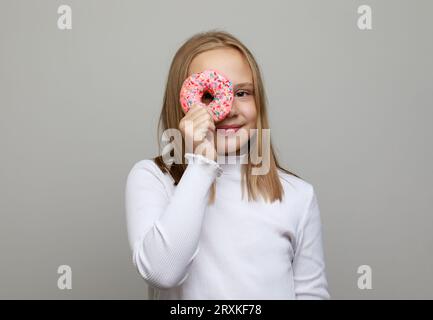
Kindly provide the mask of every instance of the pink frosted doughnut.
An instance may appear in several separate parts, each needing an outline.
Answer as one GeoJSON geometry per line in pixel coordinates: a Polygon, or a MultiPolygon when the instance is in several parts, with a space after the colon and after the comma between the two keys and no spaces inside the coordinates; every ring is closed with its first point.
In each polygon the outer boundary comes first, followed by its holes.
{"type": "Polygon", "coordinates": [[[180,102],[183,109],[187,112],[193,104],[201,105],[211,110],[215,121],[224,119],[229,113],[231,109],[234,95],[233,94],[233,86],[231,82],[220,73],[215,70],[205,70],[205,71],[193,74],[184,81],[180,93],[180,102]],[[213,96],[213,100],[207,105],[202,102],[202,96],[207,92],[213,96]]]}

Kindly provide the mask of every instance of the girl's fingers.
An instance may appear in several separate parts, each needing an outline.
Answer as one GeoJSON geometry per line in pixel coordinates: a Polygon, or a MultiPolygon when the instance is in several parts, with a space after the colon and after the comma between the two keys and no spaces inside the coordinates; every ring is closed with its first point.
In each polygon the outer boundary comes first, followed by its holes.
{"type": "Polygon", "coordinates": [[[200,111],[201,107],[197,105],[192,105],[191,107],[185,115],[185,117],[184,115],[185,120],[190,119],[192,120],[196,115],[200,113],[200,111]]]}
{"type": "Polygon", "coordinates": [[[213,120],[212,117],[206,114],[196,120],[196,126],[206,126],[206,127],[215,131],[215,125],[213,120]]]}
{"type": "Polygon", "coordinates": [[[203,107],[198,106],[198,107],[195,108],[197,109],[191,110],[191,114],[187,115],[185,118],[186,120],[190,120],[195,122],[196,121],[202,117],[206,112],[203,107]]]}
{"type": "Polygon", "coordinates": [[[196,114],[200,112],[203,112],[206,108],[204,106],[197,104],[193,104],[195,105],[192,105],[188,113],[186,114],[190,114],[192,115],[196,114]]]}
{"type": "Polygon", "coordinates": [[[215,132],[215,126],[212,120],[208,118],[205,118],[200,121],[195,123],[194,131],[194,135],[196,135],[196,137],[200,137],[200,141],[201,140],[205,137],[208,132],[213,133],[215,132]]]}
{"type": "Polygon", "coordinates": [[[194,125],[195,126],[196,126],[205,121],[213,121],[211,117],[206,111],[203,111],[201,112],[195,116],[196,117],[192,120],[194,125]]]}
{"type": "Polygon", "coordinates": [[[212,111],[210,109],[200,105],[194,104],[190,109],[185,116],[183,120],[184,123],[183,126],[185,125],[185,122],[192,122],[193,128],[193,136],[196,141],[203,141],[206,137],[206,135],[210,133],[214,133],[216,129],[212,115],[212,111]]]}
{"type": "Polygon", "coordinates": [[[198,106],[189,110],[188,112],[181,121],[183,122],[183,126],[186,127],[186,126],[190,121],[194,126],[194,127],[196,126],[196,122],[201,118],[203,114],[203,110],[200,109],[202,108],[198,106]]]}
{"type": "Polygon", "coordinates": [[[208,131],[206,127],[201,127],[194,130],[194,140],[199,141],[203,141],[206,136],[206,135],[208,131]]]}
{"type": "Polygon", "coordinates": [[[190,116],[192,120],[195,120],[202,115],[209,115],[210,118],[213,119],[213,111],[208,108],[204,106],[197,105],[193,105],[190,111],[192,112],[190,116]]]}

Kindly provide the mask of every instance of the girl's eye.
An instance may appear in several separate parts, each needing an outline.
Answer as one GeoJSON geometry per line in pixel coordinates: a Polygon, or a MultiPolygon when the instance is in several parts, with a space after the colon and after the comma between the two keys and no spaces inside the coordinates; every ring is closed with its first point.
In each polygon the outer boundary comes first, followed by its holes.
{"type": "Polygon", "coordinates": [[[201,100],[202,100],[203,103],[207,105],[211,103],[213,99],[213,97],[210,93],[206,91],[203,95],[201,100]]]}
{"type": "Polygon", "coordinates": [[[238,91],[236,94],[237,97],[245,97],[251,94],[247,91],[238,91]]]}

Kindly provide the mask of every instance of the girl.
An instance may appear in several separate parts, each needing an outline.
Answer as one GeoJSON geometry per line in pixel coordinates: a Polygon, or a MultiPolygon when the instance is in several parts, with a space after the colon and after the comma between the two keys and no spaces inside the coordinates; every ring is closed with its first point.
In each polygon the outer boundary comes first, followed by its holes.
{"type": "Polygon", "coordinates": [[[279,166],[271,144],[269,150],[269,168],[265,174],[252,174],[256,165],[248,158],[255,145],[263,146],[262,131],[269,128],[265,100],[265,94],[258,65],[250,51],[235,37],[226,32],[212,31],[195,35],[184,43],[174,56],[169,72],[160,120],[159,129],[175,128],[180,130],[183,141],[196,137],[192,150],[182,153],[183,163],[167,163],[163,156],[139,161],[132,168],[127,178],[125,195],[128,237],[134,265],[149,286],[149,298],[154,299],[330,299],[326,279],[320,215],[317,199],[312,185],[279,166]],[[215,122],[207,108],[196,105],[185,113],[179,104],[179,94],[183,82],[189,75],[210,69],[218,70],[233,82],[234,100],[229,114],[221,121],[215,122]],[[256,129],[257,134],[252,138],[236,134],[229,127],[250,131],[256,129]],[[216,161],[235,152],[236,163],[216,161]],[[187,122],[192,123],[192,133],[185,129],[187,122]]]}

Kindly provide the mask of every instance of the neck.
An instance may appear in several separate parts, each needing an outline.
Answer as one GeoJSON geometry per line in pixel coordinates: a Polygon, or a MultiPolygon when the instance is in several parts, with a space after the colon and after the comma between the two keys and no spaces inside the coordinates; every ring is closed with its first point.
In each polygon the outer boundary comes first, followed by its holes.
{"type": "Polygon", "coordinates": [[[248,153],[244,153],[239,155],[238,154],[234,155],[218,155],[217,158],[217,162],[223,170],[223,174],[240,174],[241,172],[242,164],[246,164],[248,160],[248,153]]]}

